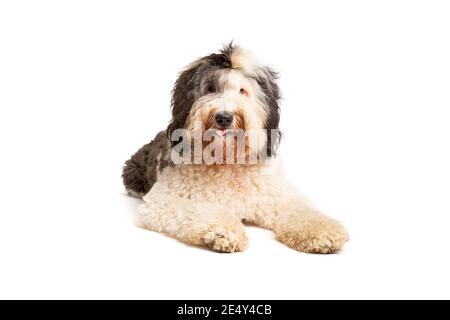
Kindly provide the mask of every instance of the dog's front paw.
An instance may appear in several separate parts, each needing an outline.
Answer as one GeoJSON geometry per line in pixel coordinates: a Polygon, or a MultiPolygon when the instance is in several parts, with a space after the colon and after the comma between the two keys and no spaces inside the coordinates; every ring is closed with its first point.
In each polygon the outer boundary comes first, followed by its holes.
{"type": "Polygon", "coordinates": [[[244,251],[247,247],[248,241],[244,230],[232,230],[224,228],[212,228],[204,234],[202,238],[205,244],[211,249],[218,252],[228,253],[244,251]]]}
{"type": "Polygon", "coordinates": [[[306,219],[292,219],[289,224],[283,225],[278,231],[278,236],[281,241],[290,247],[301,252],[325,254],[333,253],[341,249],[345,243],[349,239],[348,234],[344,227],[337,221],[325,216],[317,216],[306,219]]]}

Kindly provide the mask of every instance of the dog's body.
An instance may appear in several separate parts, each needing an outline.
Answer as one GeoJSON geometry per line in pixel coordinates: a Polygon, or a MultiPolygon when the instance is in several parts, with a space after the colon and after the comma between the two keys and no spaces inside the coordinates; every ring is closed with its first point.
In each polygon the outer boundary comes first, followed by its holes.
{"type": "MultiPolygon", "coordinates": [[[[278,101],[280,97],[275,74],[271,69],[258,64],[240,48],[229,45],[219,53],[199,59],[182,72],[175,85],[172,102],[172,120],[166,131],[159,133],[153,141],[143,147],[126,163],[123,174],[124,183],[129,194],[143,198],[145,202],[139,209],[138,225],[151,230],[165,233],[192,245],[204,245],[221,252],[232,252],[245,250],[247,243],[243,222],[251,223],[274,231],[282,242],[299,251],[315,253],[331,253],[339,250],[348,239],[345,229],[336,221],[321,214],[302,199],[283,177],[275,153],[280,136],[279,131],[269,134],[269,130],[278,129],[279,115],[278,101]],[[203,159],[198,163],[173,163],[174,143],[181,140],[172,138],[177,129],[186,129],[187,134],[182,141],[195,136],[197,129],[204,133],[212,130],[214,137],[211,144],[214,148],[213,157],[222,156],[223,147],[238,144],[232,134],[232,130],[267,130],[262,133],[257,131],[255,140],[247,138],[243,151],[245,163],[227,163],[238,158],[234,153],[226,161],[211,163],[203,159]],[[200,129],[195,127],[195,120],[201,124],[200,129]],[[253,163],[248,159],[257,159],[253,163]]],[[[201,142],[202,157],[208,147],[201,142]]],[[[189,153],[188,161],[196,158],[189,153]]]]}

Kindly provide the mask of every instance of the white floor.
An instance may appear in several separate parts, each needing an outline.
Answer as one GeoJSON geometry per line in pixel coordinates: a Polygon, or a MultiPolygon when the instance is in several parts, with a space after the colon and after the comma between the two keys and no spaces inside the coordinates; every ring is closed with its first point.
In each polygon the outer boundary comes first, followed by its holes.
{"type": "Polygon", "coordinates": [[[134,227],[129,218],[141,201],[122,195],[119,179],[103,192],[96,192],[95,180],[84,190],[70,190],[69,194],[55,190],[45,190],[36,197],[32,194],[23,200],[14,200],[16,209],[1,225],[0,298],[156,298],[205,299],[230,298],[239,299],[362,298],[449,298],[449,256],[446,220],[437,221],[433,214],[423,215],[421,199],[397,207],[378,201],[377,190],[372,189],[362,192],[359,185],[337,189],[335,196],[322,193],[322,204],[329,198],[327,212],[331,212],[347,226],[351,235],[351,240],[339,255],[308,255],[291,250],[277,241],[271,232],[253,227],[247,228],[251,244],[245,253],[220,254],[199,248],[187,246],[166,236],[134,227]]]}

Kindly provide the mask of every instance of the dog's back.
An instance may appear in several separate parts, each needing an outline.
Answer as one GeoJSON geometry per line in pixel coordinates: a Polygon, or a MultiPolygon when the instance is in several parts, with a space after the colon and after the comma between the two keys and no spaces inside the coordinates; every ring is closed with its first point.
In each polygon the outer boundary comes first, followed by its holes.
{"type": "Polygon", "coordinates": [[[165,131],[160,131],[151,142],[145,145],[136,152],[130,159],[125,162],[122,175],[123,182],[128,194],[140,198],[149,192],[162,170],[170,164],[170,144],[165,131]]]}

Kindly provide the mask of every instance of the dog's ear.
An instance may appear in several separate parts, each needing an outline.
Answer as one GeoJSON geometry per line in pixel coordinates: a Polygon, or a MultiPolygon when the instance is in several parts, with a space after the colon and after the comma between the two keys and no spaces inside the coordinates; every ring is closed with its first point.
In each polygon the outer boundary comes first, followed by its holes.
{"type": "Polygon", "coordinates": [[[198,67],[201,61],[196,61],[180,73],[172,91],[171,108],[172,114],[172,118],[166,130],[169,141],[171,141],[172,146],[179,142],[170,140],[173,130],[184,128],[186,120],[188,116],[192,106],[195,101],[194,84],[194,79],[198,67]]]}
{"type": "Polygon", "coordinates": [[[280,111],[279,103],[281,98],[280,90],[277,83],[278,73],[273,70],[269,67],[262,67],[259,71],[256,80],[263,92],[265,97],[265,101],[268,112],[265,127],[267,131],[267,139],[266,152],[269,157],[274,156],[279,145],[282,135],[279,129],[280,111]]]}

